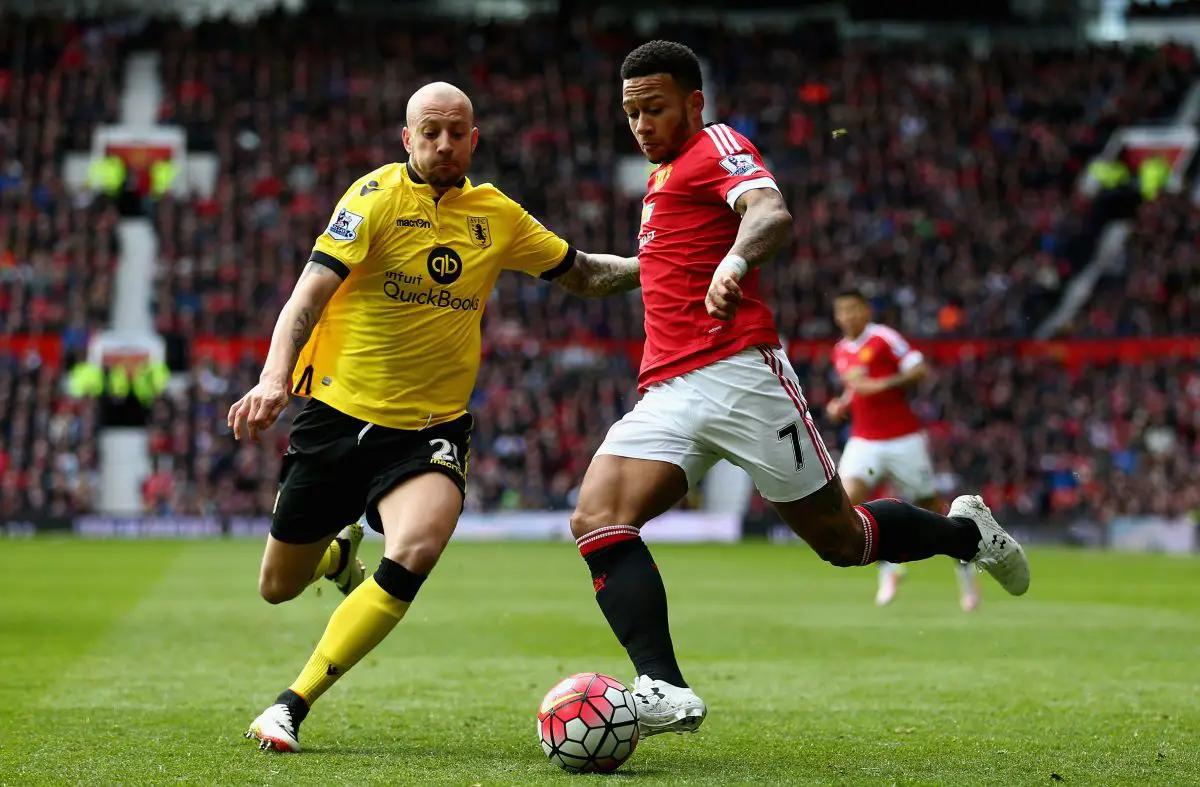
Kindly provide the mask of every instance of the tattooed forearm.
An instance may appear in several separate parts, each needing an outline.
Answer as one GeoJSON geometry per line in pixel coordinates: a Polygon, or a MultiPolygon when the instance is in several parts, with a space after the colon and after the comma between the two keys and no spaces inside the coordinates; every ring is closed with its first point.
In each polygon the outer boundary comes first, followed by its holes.
{"type": "Polygon", "coordinates": [[[587,254],[577,251],[577,257],[571,269],[555,281],[565,290],[584,297],[597,297],[634,290],[640,287],[640,265],[637,257],[625,258],[604,254],[587,254]]]}
{"type": "Polygon", "coordinates": [[[342,281],[341,277],[327,266],[310,261],[299,278],[291,296],[280,313],[273,333],[269,350],[260,378],[271,378],[280,381],[290,378],[297,358],[311,336],[326,305],[342,281]]]}
{"type": "Polygon", "coordinates": [[[737,200],[736,209],[743,216],[736,239],[728,254],[743,257],[751,269],[770,260],[786,242],[792,227],[792,218],[779,193],[769,189],[756,189],[743,195],[737,200]]]}
{"type": "Polygon", "coordinates": [[[313,310],[307,306],[301,306],[293,324],[291,337],[294,350],[298,354],[308,342],[316,321],[313,310]]]}

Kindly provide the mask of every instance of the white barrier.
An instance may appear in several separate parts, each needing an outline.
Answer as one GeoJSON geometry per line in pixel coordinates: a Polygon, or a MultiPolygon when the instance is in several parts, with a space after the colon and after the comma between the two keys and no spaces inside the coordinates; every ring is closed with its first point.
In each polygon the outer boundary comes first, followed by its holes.
{"type": "Polygon", "coordinates": [[[1154,552],[1176,554],[1191,554],[1197,549],[1197,526],[1188,515],[1176,518],[1148,516],[1115,517],[1107,524],[1108,542],[1111,549],[1138,552],[1154,552]]]}
{"type": "MultiPolygon", "coordinates": [[[[79,536],[89,538],[210,538],[223,536],[261,538],[269,531],[269,519],[265,517],[131,517],[80,516],[70,523],[70,531],[79,536]]],[[[460,520],[453,539],[460,541],[572,541],[569,511],[465,513],[460,520]]],[[[742,535],[741,517],[737,514],[684,511],[672,511],[656,519],[644,529],[644,538],[649,543],[727,543],[739,541],[742,535]]],[[[368,539],[381,539],[380,535],[368,529],[368,539]]]]}

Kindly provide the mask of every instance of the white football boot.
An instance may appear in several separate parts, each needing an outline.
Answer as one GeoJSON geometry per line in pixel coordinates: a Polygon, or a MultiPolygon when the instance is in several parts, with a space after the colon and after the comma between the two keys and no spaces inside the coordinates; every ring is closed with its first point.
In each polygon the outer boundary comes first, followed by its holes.
{"type": "Polygon", "coordinates": [[[298,738],[298,731],[292,720],[292,716],[288,706],[280,703],[269,707],[253,721],[244,737],[259,740],[259,750],[287,753],[297,753],[301,750],[298,738]]]}
{"type": "Polygon", "coordinates": [[[886,606],[895,598],[900,582],[906,573],[901,564],[893,564],[881,560],[879,570],[879,584],[875,600],[877,606],[886,606]]]}
{"type": "Polygon", "coordinates": [[[969,613],[979,606],[981,599],[980,590],[977,575],[977,571],[970,563],[958,562],[955,566],[955,571],[958,581],[960,597],[960,604],[963,611],[969,613]]]}
{"type": "Polygon", "coordinates": [[[632,689],[638,716],[639,735],[643,737],[670,732],[680,733],[695,732],[704,720],[707,712],[706,704],[692,689],[680,687],[643,675],[636,678],[632,689]]]}
{"type": "Polygon", "coordinates": [[[981,570],[985,570],[1010,594],[1019,596],[1027,592],[1030,582],[1030,568],[1028,560],[1020,544],[999,525],[981,497],[972,495],[955,498],[947,516],[968,518],[976,523],[981,535],[977,555],[970,561],[981,570]]]}
{"type": "Polygon", "coordinates": [[[343,595],[348,595],[365,580],[365,569],[363,564],[357,557],[357,553],[364,536],[363,524],[357,522],[346,527],[338,534],[337,539],[349,545],[347,558],[344,569],[334,576],[329,578],[343,595]]]}

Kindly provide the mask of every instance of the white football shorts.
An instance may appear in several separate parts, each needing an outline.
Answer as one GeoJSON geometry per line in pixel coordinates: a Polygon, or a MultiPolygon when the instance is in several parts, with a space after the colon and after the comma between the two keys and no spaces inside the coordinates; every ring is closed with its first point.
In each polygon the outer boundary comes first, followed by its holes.
{"type": "Polygon", "coordinates": [[[922,431],[896,438],[880,440],[871,440],[855,437],[850,438],[845,445],[839,464],[839,472],[843,479],[855,478],[863,480],[873,488],[887,479],[893,483],[899,496],[908,501],[919,501],[934,497],[936,493],[934,470],[928,447],[926,436],[922,431]]]}
{"type": "Polygon", "coordinates": [[[810,496],[835,477],[836,467],[817,430],[791,364],[781,350],[764,346],[750,348],[691,372],[651,385],[637,405],[610,429],[596,454],[668,462],[684,470],[690,488],[695,488],[708,470],[722,457],[747,471],[763,497],[772,502],[788,502],[810,496]]]}

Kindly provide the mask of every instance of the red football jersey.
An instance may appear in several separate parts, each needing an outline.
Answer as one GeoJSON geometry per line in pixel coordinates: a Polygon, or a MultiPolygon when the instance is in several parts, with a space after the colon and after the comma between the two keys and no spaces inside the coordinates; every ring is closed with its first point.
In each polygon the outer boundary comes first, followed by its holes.
{"type": "Polygon", "coordinates": [[[742,219],[733,207],[740,195],[757,188],[779,189],[756,149],[746,138],[724,124],[710,124],[686,142],[677,158],[651,172],[643,205],[638,254],[645,311],[646,340],[639,378],[640,388],[698,369],[754,345],[780,346],[772,314],[760,297],[758,271],[751,271],[739,282],[744,296],[734,320],[720,321],[708,316],[704,303],[715,269],[734,243],[742,219]]]}
{"type": "MultiPolygon", "coordinates": [[[[842,339],[836,345],[833,352],[833,362],[840,377],[844,380],[859,376],[871,378],[887,378],[912,368],[923,361],[922,353],[912,348],[898,332],[886,326],[869,323],[861,335],[854,340],[842,339]]],[[[871,396],[852,395],[850,402],[851,436],[869,440],[881,440],[897,438],[919,432],[922,426],[910,404],[907,391],[902,388],[893,388],[871,396]]]]}

